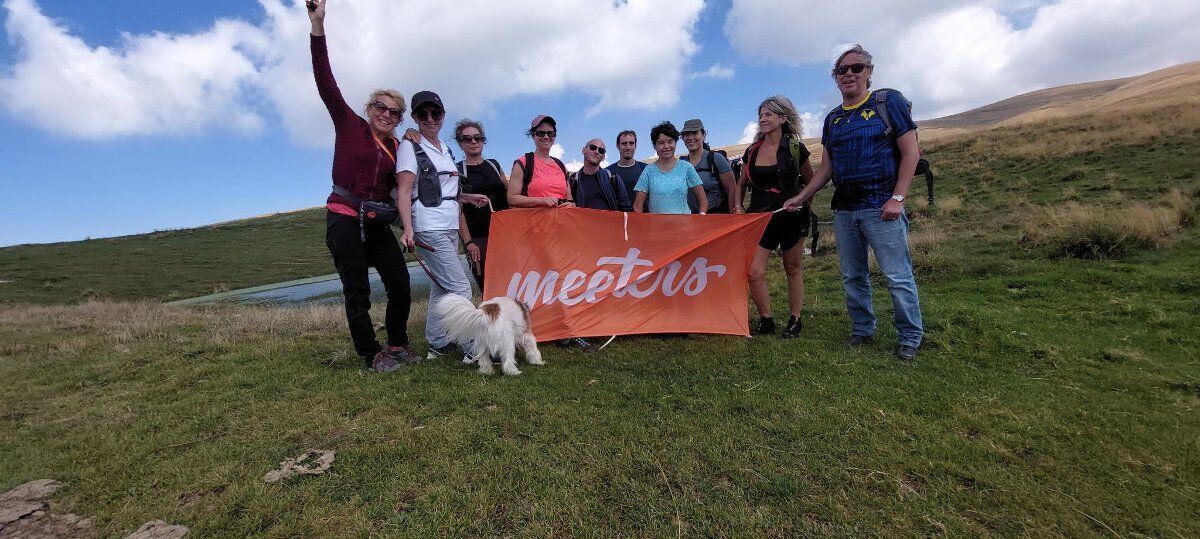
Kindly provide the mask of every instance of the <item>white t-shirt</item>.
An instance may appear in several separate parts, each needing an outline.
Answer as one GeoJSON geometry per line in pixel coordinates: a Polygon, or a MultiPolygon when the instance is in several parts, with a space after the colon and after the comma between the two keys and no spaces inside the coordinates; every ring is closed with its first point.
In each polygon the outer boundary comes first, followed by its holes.
{"type": "MultiPolygon", "coordinates": [[[[442,230],[457,230],[459,226],[459,203],[455,200],[443,200],[438,207],[427,207],[418,200],[413,200],[411,212],[414,232],[420,232],[442,230]]],[[[438,171],[455,171],[455,175],[439,175],[442,197],[455,196],[459,193],[459,178],[449,144],[441,140],[442,151],[438,150],[435,146],[422,136],[420,144],[438,171]]],[[[406,171],[417,175],[417,163],[412,143],[407,140],[402,140],[397,153],[397,173],[406,171]]],[[[417,187],[414,183],[413,198],[417,196],[417,187]]]]}

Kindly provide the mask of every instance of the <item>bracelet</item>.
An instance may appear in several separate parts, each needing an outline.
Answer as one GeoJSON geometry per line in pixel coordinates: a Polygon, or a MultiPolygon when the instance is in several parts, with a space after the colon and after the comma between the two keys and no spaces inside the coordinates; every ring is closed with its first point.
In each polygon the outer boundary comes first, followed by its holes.
{"type": "Polygon", "coordinates": [[[464,246],[466,246],[471,245],[475,243],[473,239],[469,239],[464,242],[464,246]]]}

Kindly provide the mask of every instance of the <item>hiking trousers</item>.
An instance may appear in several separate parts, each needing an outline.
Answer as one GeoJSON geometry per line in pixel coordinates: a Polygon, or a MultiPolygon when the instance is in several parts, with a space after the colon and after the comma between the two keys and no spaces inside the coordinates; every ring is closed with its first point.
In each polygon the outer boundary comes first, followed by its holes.
{"type": "Polygon", "coordinates": [[[375,267],[386,290],[387,298],[385,321],[389,344],[393,346],[408,346],[407,324],[411,305],[409,275],[403,251],[390,227],[366,224],[366,242],[362,241],[358,222],[356,218],[329,211],[327,217],[326,244],[332,256],[343,287],[347,321],[356,353],[369,359],[383,348],[377,340],[370,313],[371,302],[370,297],[369,267],[375,267]]]}
{"type": "MultiPolygon", "coordinates": [[[[472,296],[472,285],[458,253],[459,234],[457,229],[445,230],[421,231],[415,232],[415,240],[428,245],[434,250],[431,252],[419,247],[418,252],[432,276],[438,283],[431,282],[428,304],[430,312],[438,299],[448,294],[456,294],[470,300],[472,296]]],[[[450,343],[446,330],[441,319],[428,313],[426,323],[426,339],[431,348],[440,348],[450,343]]]]}

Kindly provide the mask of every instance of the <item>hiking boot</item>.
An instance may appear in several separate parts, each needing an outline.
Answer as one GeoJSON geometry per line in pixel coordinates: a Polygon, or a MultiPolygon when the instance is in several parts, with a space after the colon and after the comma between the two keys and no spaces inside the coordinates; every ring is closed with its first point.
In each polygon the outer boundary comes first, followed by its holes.
{"type": "Polygon", "coordinates": [[[781,338],[788,339],[798,337],[802,331],[802,322],[797,316],[791,316],[784,330],[781,335],[781,338]]]}
{"type": "Polygon", "coordinates": [[[400,364],[386,351],[382,350],[375,354],[372,360],[371,366],[368,370],[372,372],[380,373],[391,372],[399,368],[400,364]]]}
{"type": "Polygon", "coordinates": [[[909,362],[914,361],[918,353],[918,347],[903,344],[898,346],[895,352],[896,357],[903,361],[909,362]]]}
{"type": "Polygon", "coordinates": [[[843,341],[843,345],[847,347],[857,347],[866,345],[871,343],[874,341],[873,336],[852,334],[843,341]]]}
{"type": "Polygon", "coordinates": [[[418,363],[422,360],[409,346],[402,346],[402,347],[391,349],[387,349],[386,352],[391,358],[399,363],[411,365],[418,363]]]}
{"type": "Polygon", "coordinates": [[[592,343],[586,339],[577,337],[575,338],[568,338],[559,340],[558,344],[563,347],[575,347],[579,348],[583,351],[588,352],[592,351],[593,347],[592,343]]]}
{"type": "Polygon", "coordinates": [[[760,318],[753,332],[754,335],[774,335],[776,328],[773,318],[767,317],[765,318],[760,318]]]}
{"type": "Polygon", "coordinates": [[[428,352],[426,358],[430,360],[441,358],[458,352],[458,347],[453,343],[448,343],[440,347],[430,347],[428,352]]]}

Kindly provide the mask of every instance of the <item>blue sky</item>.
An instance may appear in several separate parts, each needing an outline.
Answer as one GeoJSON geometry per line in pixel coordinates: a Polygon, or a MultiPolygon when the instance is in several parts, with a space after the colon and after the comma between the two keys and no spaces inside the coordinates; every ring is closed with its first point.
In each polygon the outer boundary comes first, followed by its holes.
{"type": "MultiPolygon", "coordinates": [[[[439,90],[448,105],[447,139],[452,121],[467,114],[484,122],[490,137],[486,154],[506,164],[532,146],[520,133],[536,113],[557,117],[564,161],[579,160],[579,148],[593,136],[610,141],[620,129],[635,128],[643,138],[657,121],[703,118],[714,146],[738,143],[762,98],[779,92],[791,98],[810,123],[840,100],[827,74],[829,60],[847,43],[859,41],[876,55],[876,84],[897,88],[913,99],[917,118],[960,111],[1040,87],[1137,74],[1200,57],[1200,43],[1185,23],[1200,14],[1193,2],[1060,1],[873,2],[874,23],[847,20],[850,4],[762,0],[593,2],[565,0],[548,9],[543,2],[480,3],[403,0],[332,0],[328,24],[333,67],[349,103],[358,104],[374,86],[393,86],[407,96],[419,89],[439,90]],[[725,77],[695,76],[718,64],[725,77]],[[387,50],[416,50],[392,57],[387,50]],[[414,28],[411,19],[431,22],[414,28]]],[[[1,246],[104,237],[191,226],[320,205],[328,191],[331,129],[312,86],[304,11],[290,0],[196,2],[3,0],[5,41],[0,45],[0,184],[1,246]]],[[[653,153],[644,143],[638,157],[653,153]]]]}

